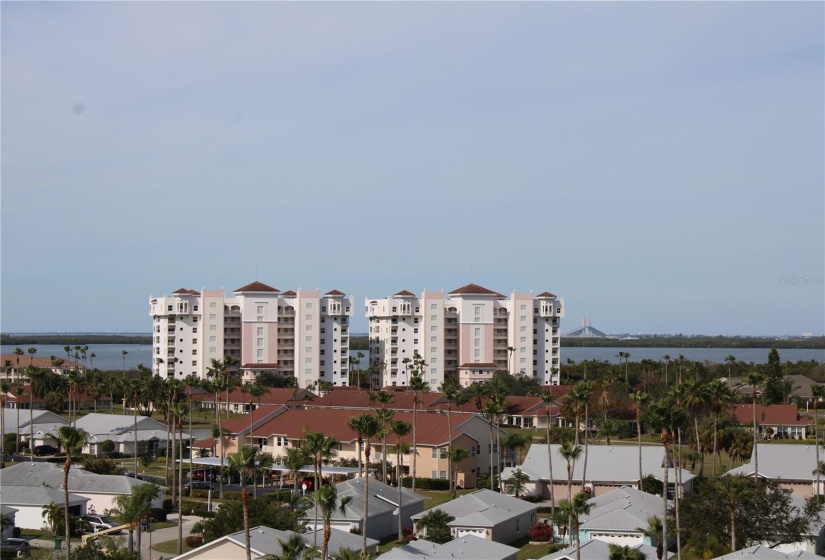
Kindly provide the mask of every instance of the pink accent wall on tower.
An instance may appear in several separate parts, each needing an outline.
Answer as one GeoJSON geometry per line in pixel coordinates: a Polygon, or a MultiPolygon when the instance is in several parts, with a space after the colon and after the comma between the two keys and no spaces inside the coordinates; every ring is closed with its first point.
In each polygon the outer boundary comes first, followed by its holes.
{"type": "Polygon", "coordinates": [[[278,322],[266,324],[267,331],[265,354],[264,362],[268,363],[273,363],[278,362],[278,322]]]}
{"type": "Polygon", "coordinates": [[[241,365],[254,362],[254,356],[253,352],[255,347],[254,344],[254,324],[241,322],[241,365]]]}

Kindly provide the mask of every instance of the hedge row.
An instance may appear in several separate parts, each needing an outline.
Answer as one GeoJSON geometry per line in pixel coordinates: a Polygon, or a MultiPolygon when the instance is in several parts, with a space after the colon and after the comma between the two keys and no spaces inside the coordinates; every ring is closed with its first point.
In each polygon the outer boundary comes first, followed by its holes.
{"type": "MultiPolygon", "coordinates": [[[[447,479],[420,478],[416,476],[416,489],[427,490],[450,490],[450,481],[447,479]]],[[[406,488],[412,488],[412,477],[403,477],[403,486],[406,488]]]]}

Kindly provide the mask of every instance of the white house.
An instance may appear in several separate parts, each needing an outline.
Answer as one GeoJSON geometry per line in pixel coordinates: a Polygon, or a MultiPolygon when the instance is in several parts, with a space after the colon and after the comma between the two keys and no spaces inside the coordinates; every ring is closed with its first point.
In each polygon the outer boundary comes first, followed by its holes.
{"type": "MultiPolygon", "coordinates": [[[[9,506],[17,511],[14,518],[16,526],[22,529],[40,530],[47,525],[42,513],[44,506],[48,506],[52,502],[62,507],[64,506],[64,492],[60,489],[45,487],[20,486],[7,484],[4,477],[3,483],[0,487],[0,500],[4,507],[9,506]]],[[[73,515],[81,516],[87,514],[87,503],[91,499],[69,492],[69,512],[73,515]]],[[[3,469],[3,473],[10,469],[3,469]]]]}
{"type": "MultiPolygon", "coordinates": [[[[588,450],[588,458],[585,471],[584,453],[572,465],[573,493],[581,489],[583,476],[585,488],[590,491],[591,496],[598,496],[623,486],[637,486],[639,482],[639,448],[634,445],[589,445],[588,450]]],[[[547,444],[532,444],[524,461],[519,467],[509,467],[503,470],[502,477],[505,481],[518,468],[531,479],[526,485],[528,495],[550,498],[550,473],[547,444]]],[[[552,462],[553,494],[556,501],[567,497],[567,463],[560,453],[560,445],[551,444],[552,462]]],[[[664,483],[664,452],[662,446],[642,446],[642,477],[649,475],[664,483]]],[[[689,493],[692,489],[695,477],[689,470],[679,469],[681,473],[681,494],[689,493]]],[[[668,497],[673,499],[676,486],[676,469],[671,457],[668,466],[668,497]]]]}
{"type": "MultiPolygon", "coordinates": [[[[111,440],[115,445],[115,451],[123,454],[134,455],[135,449],[135,417],[131,415],[116,415],[96,413],[91,413],[77,420],[75,424],[77,428],[85,430],[89,434],[81,452],[85,454],[99,455],[102,453],[101,444],[107,440],[111,440]]],[[[136,419],[137,431],[138,453],[147,453],[154,454],[158,448],[165,448],[167,440],[171,440],[172,436],[163,423],[148,417],[138,415],[136,419]]],[[[188,432],[184,431],[183,436],[184,440],[190,439],[188,432]]]]}
{"type": "Polygon", "coordinates": [[[422,539],[416,540],[389,550],[381,555],[381,560],[454,560],[458,558],[463,558],[475,560],[516,560],[519,549],[503,544],[489,541],[473,535],[467,535],[442,544],[438,544],[422,539]]]}
{"type": "MultiPolygon", "coordinates": [[[[816,477],[813,473],[816,468],[816,447],[812,445],[770,443],[770,444],[757,443],[758,463],[758,477],[774,480],[780,487],[790,490],[794,494],[807,499],[815,495],[816,477]]],[[[751,462],[726,472],[725,475],[737,475],[754,476],[754,461],[751,462]]],[[[819,459],[825,462],[825,451],[820,447],[819,459]]],[[[820,487],[825,486],[825,476],[820,476],[820,487]]]]}
{"type": "MultiPolygon", "coordinates": [[[[369,481],[367,537],[379,540],[392,535],[398,535],[398,489],[372,478],[369,481]]],[[[344,512],[336,511],[332,518],[332,527],[347,531],[355,529],[360,531],[364,512],[364,477],[344,481],[336,485],[339,500],[345,497],[351,498],[344,512]]],[[[413,526],[412,519],[423,511],[424,497],[405,488],[402,488],[402,527],[409,528],[413,526]]],[[[314,521],[308,514],[308,521],[311,526],[314,521]]]]}
{"type": "MultiPolygon", "coordinates": [[[[516,498],[485,489],[467,494],[413,516],[413,521],[417,522],[429,512],[438,509],[454,518],[448,525],[454,538],[460,538],[470,534],[490,541],[507,544],[525,536],[530,528],[536,524],[538,505],[516,498]]],[[[425,532],[420,536],[426,536],[425,532]]]]}
{"type": "MultiPolygon", "coordinates": [[[[77,466],[72,465],[69,474],[68,486],[70,493],[88,502],[88,511],[102,513],[115,507],[115,501],[118,496],[131,494],[133,487],[151,483],[120,475],[101,475],[88,472],[77,466]]],[[[32,489],[45,489],[60,491],[60,500],[55,503],[62,503],[63,465],[43,462],[28,463],[24,462],[2,469],[2,479],[0,486],[4,490],[9,486],[32,489]]],[[[158,497],[153,503],[153,507],[162,507],[164,491],[162,487],[158,497]]],[[[13,505],[3,500],[3,505],[13,505]]]]}
{"type": "MultiPolygon", "coordinates": [[[[629,487],[622,487],[588,500],[591,507],[590,513],[581,517],[580,528],[580,536],[583,542],[596,539],[622,546],[633,546],[644,544],[655,547],[657,543],[644,536],[643,529],[647,527],[649,517],[656,516],[662,518],[664,505],[663,498],[629,487]]],[[[667,506],[673,503],[669,500],[667,506]]]]}
{"type": "MultiPolygon", "coordinates": [[[[174,558],[174,560],[245,560],[246,556],[245,539],[245,532],[241,531],[217,539],[188,552],[174,558]]],[[[269,555],[276,556],[281,554],[282,550],[279,541],[287,542],[294,533],[290,531],[283,531],[263,526],[258,526],[250,529],[250,540],[251,556],[254,560],[269,555]]],[[[344,548],[360,551],[363,537],[333,528],[328,546],[329,554],[333,554],[344,548]]],[[[307,546],[312,548],[317,536],[310,532],[300,534],[307,546]]],[[[376,554],[379,541],[367,538],[367,549],[370,553],[376,554]]],[[[317,540],[319,551],[322,545],[323,531],[318,531],[317,540]]]]}
{"type": "Polygon", "coordinates": [[[14,528],[16,527],[16,515],[19,510],[5,505],[0,505],[0,516],[4,517],[9,523],[0,533],[0,538],[7,538],[11,536],[14,528]]]}

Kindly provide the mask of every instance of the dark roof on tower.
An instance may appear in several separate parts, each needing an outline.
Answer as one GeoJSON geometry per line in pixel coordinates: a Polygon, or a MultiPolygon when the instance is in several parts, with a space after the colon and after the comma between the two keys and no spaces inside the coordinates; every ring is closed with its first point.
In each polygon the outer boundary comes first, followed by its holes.
{"type": "Polygon", "coordinates": [[[194,290],[181,288],[181,289],[176,290],[172,293],[175,294],[184,294],[197,296],[201,295],[198,292],[194,290]]]}
{"type": "Polygon", "coordinates": [[[282,292],[281,295],[283,296],[287,296],[292,297],[297,296],[297,293],[296,292],[292,290],[287,290],[289,291],[282,292]]]}
{"type": "Polygon", "coordinates": [[[334,289],[326,293],[325,296],[343,296],[346,295],[342,292],[338,290],[334,289]]]}
{"type": "Polygon", "coordinates": [[[452,291],[450,295],[456,294],[459,295],[467,294],[474,295],[491,295],[499,297],[505,297],[500,294],[475,284],[472,283],[465,286],[452,291]]]}
{"type": "Polygon", "coordinates": [[[412,293],[406,290],[402,290],[395,294],[393,297],[399,296],[406,297],[415,297],[415,294],[412,293]]]}
{"type": "Polygon", "coordinates": [[[556,295],[546,291],[538,295],[537,298],[553,298],[557,297],[556,295]]]}
{"type": "Polygon", "coordinates": [[[255,281],[234,291],[235,293],[246,292],[273,292],[277,293],[279,290],[263,283],[258,281],[255,281]]]}

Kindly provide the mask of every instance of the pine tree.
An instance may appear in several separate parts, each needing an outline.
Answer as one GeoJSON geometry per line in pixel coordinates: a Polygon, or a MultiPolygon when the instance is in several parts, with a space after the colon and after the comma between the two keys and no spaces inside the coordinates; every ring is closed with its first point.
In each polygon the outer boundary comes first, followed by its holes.
{"type": "Polygon", "coordinates": [[[785,394],[784,385],[784,377],[781,366],[779,354],[774,346],[770,351],[768,357],[764,397],[767,404],[783,403],[785,394]]]}

